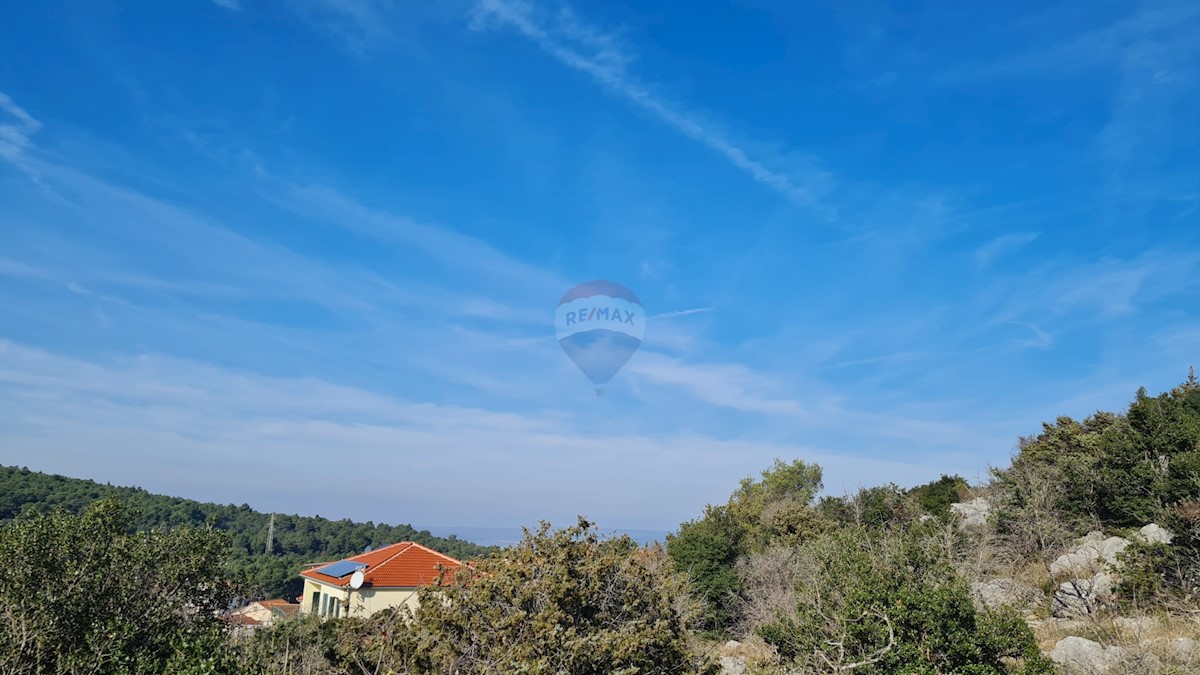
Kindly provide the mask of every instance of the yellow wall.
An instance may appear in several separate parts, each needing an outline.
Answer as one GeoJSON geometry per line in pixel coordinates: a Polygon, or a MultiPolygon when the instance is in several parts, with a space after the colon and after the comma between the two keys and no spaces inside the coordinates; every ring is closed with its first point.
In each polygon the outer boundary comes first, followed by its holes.
{"type": "Polygon", "coordinates": [[[270,623],[273,619],[271,610],[255,602],[248,605],[233,612],[234,615],[245,615],[261,623],[270,623]]]}
{"type": "Polygon", "coordinates": [[[314,592],[324,593],[342,602],[340,616],[354,616],[365,617],[387,608],[405,606],[414,611],[418,607],[417,588],[385,588],[381,589],[365,588],[355,590],[327,585],[305,578],[303,599],[301,611],[305,613],[314,613],[320,611],[320,599],[314,609],[312,598],[314,592]]]}

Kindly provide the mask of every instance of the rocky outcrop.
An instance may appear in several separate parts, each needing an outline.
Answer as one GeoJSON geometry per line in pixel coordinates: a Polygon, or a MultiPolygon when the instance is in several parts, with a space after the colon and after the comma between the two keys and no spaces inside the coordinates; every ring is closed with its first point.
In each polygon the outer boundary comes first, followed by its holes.
{"type": "Polygon", "coordinates": [[[1049,655],[1050,659],[1061,666],[1064,672],[1073,675],[1104,675],[1119,673],[1125,650],[1116,646],[1106,647],[1097,642],[1075,636],[1070,636],[1058,641],[1049,655]]]}
{"type": "Polygon", "coordinates": [[[1104,571],[1089,578],[1075,579],[1061,583],[1053,595],[1051,607],[1053,616],[1060,618],[1071,618],[1094,614],[1102,608],[1113,604],[1115,585],[1112,576],[1104,571]]]}
{"type": "Polygon", "coordinates": [[[1154,523],[1150,523],[1131,536],[1134,540],[1145,543],[1156,543],[1169,544],[1173,538],[1173,534],[1169,531],[1154,523]]]}
{"type": "Polygon", "coordinates": [[[1118,646],[1105,646],[1091,640],[1075,636],[1070,636],[1059,641],[1049,655],[1052,661],[1060,665],[1066,675],[1110,675],[1159,672],[1163,664],[1160,658],[1149,652],[1138,649],[1129,649],[1118,646]]]}
{"type": "Polygon", "coordinates": [[[1107,566],[1118,564],[1117,555],[1133,543],[1129,540],[1121,537],[1112,537],[1104,538],[1101,532],[1092,532],[1076,542],[1075,547],[1052,562],[1049,570],[1054,577],[1065,575],[1081,576],[1104,570],[1107,566]]]}
{"type": "MultiPolygon", "coordinates": [[[[1094,614],[1098,609],[1113,603],[1115,587],[1119,580],[1120,554],[1135,541],[1115,536],[1106,538],[1101,532],[1092,532],[1075,542],[1074,546],[1050,564],[1050,573],[1056,580],[1067,579],[1061,582],[1052,597],[1051,608],[1054,617],[1069,618],[1094,614]]],[[[1132,535],[1133,540],[1156,543],[1170,543],[1172,533],[1151,522],[1132,535]]]]}
{"type": "Polygon", "coordinates": [[[986,525],[991,512],[991,504],[986,498],[980,497],[967,502],[950,504],[950,508],[952,512],[960,516],[962,525],[972,527],[981,527],[986,525]]]}
{"type": "Polygon", "coordinates": [[[1027,610],[1043,598],[1042,593],[1032,586],[1010,579],[998,578],[985,582],[975,582],[971,584],[972,598],[977,609],[989,608],[994,609],[1004,606],[1010,606],[1022,610],[1027,610]]]}
{"type": "Polygon", "coordinates": [[[748,675],[749,669],[745,659],[737,655],[742,644],[735,640],[730,640],[724,644],[722,649],[723,655],[719,657],[720,675],[748,675]]]}
{"type": "Polygon", "coordinates": [[[720,669],[720,675],[747,675],[749,671],[746,663],[740,658],[733,656],[722,656],[719,661],[720,669]]]}
{"type": "Polygon", "coordinates": [[[1200,644],[1194,639],[1185,637],[1181,637],[1173,640],[1168,649],[1172,659],[1181,665],[1186,666],[1196,666],[1200,667],[1200,644]]]}

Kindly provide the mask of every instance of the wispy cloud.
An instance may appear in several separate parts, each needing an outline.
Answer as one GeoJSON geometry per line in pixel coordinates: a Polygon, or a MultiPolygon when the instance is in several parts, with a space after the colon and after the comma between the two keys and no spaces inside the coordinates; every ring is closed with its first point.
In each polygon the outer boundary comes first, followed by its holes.
{"type": "Polygon", "coordinates": [[[387,241],[414,247],[443,264],[460,272],[482,276],[493,282],[516,282],[532,288],[555,289],[567,286],[567,282],[544,270],[520,261],[485,242],[452,229],[418,222],[409,218],[365,205],[352,197],[322,185],[298,185],[282,181],[269,186],[262,194],[285,208],[305,215],[323,218],[349,230],[360,232],[387,241]],[[271,189],[281,187],[283,194],[273,194],[271,189]]]}
{"type": "Polygon", "coordinates": [[[13,160],[31,146],[31,137],[41,128],[42,124],[11,99],[7,94],[0,92],[0,110],[7,114],[10,119],[0,124],[0,156],[13,160]]]}
{"type": "Polygon", "coordinates": [[[668,385],[682,388],[696,398],[714,405],[740,411],[800,416],[806,412],[799,402],[780,395],[781,385],[740,364],[689,364],[662,355],[650,353],[641,356],[627,366],[627,370],[655,385],[668,385]]]}
{"type": "Polygon", "coordinates": [[[91,360],[67,357],[0,339],[0,405],[11,414],[5,433],[4,456],[40,468],[205,499],[269,504],[271,508],[375,520],[511,525],[546,518],[562,521],[582,512],[612,527],[669,527],[698,513],[704,501],[724,500],[740,476],[767,465],[773,457],[800,457],[823,464],[830,487],[896,481],[911,483],[948,469],[929,456],[920,461],[852,457],[810,447],[751,440],[722,440],[699,434],[645,435],[611,427],[606,433],[580,434],[570,418],[545,413],[522,415],[472,407],[415,402],[312,378],[272,377],[153,354],[91,360]],[[331,490],[296,490],[294,486],[311,484],[311,466],[326,465],[332,455],[347,463],[345,473],[321,480],[331,490]],[[438,481],[412,480],[396,493],[395,476],[451,475],[459,491],[474,495],[469,504],[453,496],[438,481]],[[612,485],[623,485],[625,499],[612,500],[612,485]],[[582,483],[569,478],[582,472],[593,479],[582,483]],[[489,504],[486,516],[473,504],[489,504]]]}
{"type": "Polygon", "coordinates": [[[992,264],[996,259],[1014,252],[1037,239],[1040,233],[1022,232],[1008,234],[997,237],[975,250],[975,256],[977,268],[983,270],[992,264]]]}
{"type": "Polygon", "coordinates": [[[394,35],[387,17],[387,10],[390,4],[387,0],[289,0],[289,4],[296,10],[299,15],[319,29],[326,31],[340,38],[347,49],[364,56],[374,44],[391,39],[394,35]]]}
{"type": "MultiPolygon", "coordinates": [[[[1148,34],[1173,29],[1194,21],[1199,11],[1193,2],[1140,3],[1135,11],[1125,17],[1094,30],[1058,38],[1049,44],[1031,45],[1027,42],[1035,36],[1021,35],[1026,41],[1011,41],[1018,48],[1009,53],[987,61],[961,63],[946,70],[935,80],[942,84],[959,84],[987,79],[1030,77],[1063,77],[1090,68],[1115,65],[1137,51],[1148,34]]],[[[1039,34],[1062,35],[1063,17],[1048,11],[1041,21],[1032,21],[1039,34]],[[1047,31],[1044,24],[1053,24],[1057,30],[1047,31]]]]}
{"type": "Polygon", "coordinates": [[[218,6],[223,8],[235,11],[240,11],[242,8],[241,4],[239,0],[212,0],[213,3],[218,6]]]}
{"type": "Polygon", "coordinates": [[[715,309],[711,307],[704,307],[700,308],[696,308],[666,312],[658,314],[648,317],[648,319],[661,319],[679,317],[702,313],[712,312],[715,309]]]}
{"type": "Polygon", "coordinates": [[[707,146],[756,180],[790,198],[803,202],[814,202],[818,196],[810,187],[783,172],[769,168],[697,115],[655,94],[628,73],[628,65],[635,60],[634,54],[619,46],[616,38],[585,22],[567,8],[552,14],[521,0],[482,0],[476,7],[472,26],[478,29],[496,25],[512,29],[535,44],[558,61],[590,76],[608,91],[651,113],[676,131],[707,146]]]}
{"type": "Polygon", "coordinates": [[[33,147],[32,137],[41,129],[43,124],[15,102],[5,92],[0,92],[0,158],[9,161],[23,171],[40,186],[44,188],[40,181],[40,177],[37,171],[31,164],[25,154],[33,147]]]}
{"type": "Polygon", "coordinates": [[[1048,333],[1035,324],[1029,323],[1020,323],[1033,333],[1033,338],[1021,339],[1014,338],[1014,342],[1023,347],[1038,349],[1048,349],[1054,342],[1053,336],[1048,333]]]}

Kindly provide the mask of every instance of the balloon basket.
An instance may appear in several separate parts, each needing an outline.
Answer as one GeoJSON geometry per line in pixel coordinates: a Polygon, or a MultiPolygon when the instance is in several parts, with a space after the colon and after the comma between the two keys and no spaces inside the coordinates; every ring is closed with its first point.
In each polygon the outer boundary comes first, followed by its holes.
{"type": "Polygon", "coordinates": [[[596,387],[595,392],[597,396],[603,396],[605,390],[602,388],[597,388],[596,387]]]}

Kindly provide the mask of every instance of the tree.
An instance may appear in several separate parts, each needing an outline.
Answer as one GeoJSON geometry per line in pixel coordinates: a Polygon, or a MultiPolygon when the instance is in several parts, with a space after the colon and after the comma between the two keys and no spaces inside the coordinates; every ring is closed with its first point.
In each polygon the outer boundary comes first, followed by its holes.
{"type": "Polygon", "coordinates": [[[943,474],[938,480],[910,489],[908,494],[914,496],[922,511],[926,514],[941,518],[947,518],[950,514],[950,505],[962,501],[968,492],[969,487],[965,479],[957,475],[951,476],[943,474]]]}
{"type": "MultiPolygon", "coordinates": [[[[1049,673],[1053,667],[1039,654],[1033,633],[1018,616],[1008,613],[976,613],[963,580],[958,577],[935,541],[917,528],[912,531],[881,531],[852,526],[806,543],[794,552],[785,570],[794,585],[794,607],[755,627],[757,634],[774,647],[788,665],[815,672],[895,673],[906,672],[1009,673],[1005,660],[1020,659],[1023,673],[1049,673]]],[[[779,596],[774,579],[764,591],[779,596]]],[[[747,592],[753,596],[760,591],[752,586],[747,592]]]]}
{"type": "Polygon", "coordinates": [[[60,510],[44,516],[9,523],[0,528],[0,671],[11,673],[98,673],[236,672],[236,664],[225,654],[224,631],[217,615],[228,607],[234,590],[224,573],[226,538],[220,533],[204,528],[186,527],[165,531],[131,534],[132,514],[115,501],[97,501],[80,516],[60,510]]]}
{"type": "Polygon", "coordinates": [[[735,564],[743,552],[741,544],[742,530],[729,514],[726,506],[708,506],[704,517],[681,525],[679,532],[668,537],[667,552],[677,570],[691,581],[693,590],[703,604],[697,626],[703,630],[717,631],[728,627],[733,621],[732,607],[740,589],[735,564]]]}
{"type": "Polygon", "coordinates": [[[678,534],[668,537],[667,550],[677,569],[691,580],[694,589],[704,604],[701,628],[718,632],[728,629],[735,620],[732,608],[738,601],[739,583],[735,567],[739,557],[753,551],[762,551],[778,545],[795,545],[824,531],[833,523],[811,505],[821,486],[822,471],[820,467],[797,459],[789,463],[776,458],[772,466],[762,472],[759,479],[743,478],[726,505],[707,507],[703,518],[683,524],[678,534]]]}
{"type": "Polygon", "coordinates": [[[459,570],[452,586],[422,589],[420,607],[411,621],[413,656],[407,665],[416,672],[443,673],[677,673],[705,671],[704,664],[694,662],[688,651],[685,618],[679,614],[674,595],[683,591],[683,585],[656,571],[657,566],[647,564],[645,552],[626,536],[601,539],[592,524],[581,518],[576,526],[553,532],[546,523],[536,532],[527,532],[522,542],[496,556],[459,570]]]}
{"type": "Polygon", "coordinates": [[[102,498],[117,499],[131,509],[133,527],[141,530],[168,529],[186,525],[201,527],[211,526],[226,533],[234,572],[260,597],[294,597],[300,592],[302,584],[297,573],[306,562],[339,558],[360,553],[368,546],[379,546],[406,540],[415,541],[456,558],[467,559],[486,555],[491,549],[452,537],[440,538],[406,525],[389,525],[276,514],[274,555],[263,555],[271,515],[254,511],[249,505],[213,504],[154,494],[137,488],[119,487],[10,467],[0,467],[0,522],[22,515],[46,514],[59,507],[79,514],[90,504],[102,498]]]}

